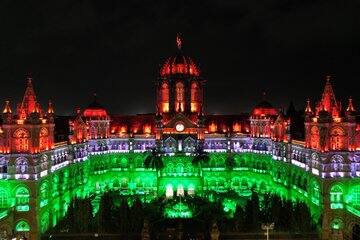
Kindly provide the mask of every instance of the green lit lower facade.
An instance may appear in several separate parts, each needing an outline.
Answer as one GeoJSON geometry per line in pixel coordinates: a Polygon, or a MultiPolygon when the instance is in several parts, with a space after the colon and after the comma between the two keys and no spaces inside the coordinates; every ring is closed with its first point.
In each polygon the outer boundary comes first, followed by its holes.
{"type": "MultiPolygon", "coordinates": [[[[0,186],[0,228],[2,236],[28,236],[32,239],[39,239],[44,232],[56,225],[65,214],[72,199],[99,195],[112,189],[119,190],[121,195],[137,195],[143,202],[149,202],[160,196],[170,198],[177,195],[195,195],[211,198],[211,193],[232,191],[243,197],[249,196],[252,190],[262,193],[272,193],[289,200],[305,202],[310,209],[314,219],[320,219],[322,227],[319,229],[322,239],[342,239],[351,235],[353,227],[360,222],[360,178],[352,175],[352,165],[359,157],[356,152],[332,153],[323,153],[303,148],[296,144],[278,143],[262,139],[234,139],[230,141],[231,148],[226,146],[222,149],[204,149],[209,152],[210,162],[197,165],[192,164],[193,153],[189,150],[165,153],[162,157],[164,168],[160,171],[144,168],[144,160],[148,153],[144,150],[130,147],[144,144],[130,144],[134,139],[126,140],[129,144],[129,150],[114,150],[111,146],[125,141],[124,139],[92,140],[87,143],[70,145],[59,145],[53,150],[37,155],[24,155],[10,154],[1,156],[8,162],[6,173],[4,167],[0,186]],[[341,167],[331,165],[317,164],[316,159],[334,159],[341,157],[354,160],[350,162],[346,161],[341,167]],[[229,153],[233,154],[235,163],[231,170],[227,168],[225,162],[229,153]],[[18,160],[25,157],[34,162],[34,166],[21,165],[18,160]],[[236,146],[245,146],[242,141],[252,141],[252,148],[236,148],[236,146]],[[332,173],[333,166],[345,170],[332,173]],[[263,144],[271,144],[264,149],[263,144]],[[105,142],[109,147],[103,148],[105,142]]],[[[167,217],[191,217],[191,209],[179,205],[164,213],[167,217]]],[[[230,201],[223,203],[227,211],[234,209],[237,205],[230,201]]],[[[142,140],[150,145],[154,143],[152,139],[142,140]]]]}

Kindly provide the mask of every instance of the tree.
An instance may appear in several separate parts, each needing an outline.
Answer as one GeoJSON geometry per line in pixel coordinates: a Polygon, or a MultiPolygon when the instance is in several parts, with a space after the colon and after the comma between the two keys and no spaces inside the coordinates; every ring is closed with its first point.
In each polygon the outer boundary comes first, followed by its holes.
{"type": "Polygon", "coordinates": [[[248,229],[254,230],[258,230],[260,226],[260,221],[259,214],[260,216],[259,203],[259,198],[258,194],[254,191],[252,193],[251,199],[247,201],[246,205],[245,206],[245,221],[247,225],[248,229]]]}
{"type": "Polygon", "coordinates": [[[146,157],[144,161],[144,164],[145,168],[149,168],[153,169],[160,170],[164,168],[164,164],[162,158],[163,153],[159,148],[155,147],[154,147],[150,149],[149,150],[146,157]]]}
{"type": "Polygon", "coordinates": [[[209,154],[206,152],[205,152],[202,144],[197,144],[197,145],[194,152],[194,158],[192,159],[192,163],[195,167],[196,166],[203,163],[208,163],[210,159],[209,154]]]}
{"type": "Polygon", "coordinates": [[[101,197],[100,204],[98,213],[99,227],[99,232],[114,232],[114,222],[111,216],[112,214],[111,215],[113,208],[113,199],[110,194],[111,193],[106,193],[101,197]]]}
{"type": "Polygon", "coordinates": [[[228,170],[234,170],[232,169],[236,166],[235,157],[234,159],[234,154],[232,153],[228,153],[228,154],[225,160],[225,168],[228,170]]]}

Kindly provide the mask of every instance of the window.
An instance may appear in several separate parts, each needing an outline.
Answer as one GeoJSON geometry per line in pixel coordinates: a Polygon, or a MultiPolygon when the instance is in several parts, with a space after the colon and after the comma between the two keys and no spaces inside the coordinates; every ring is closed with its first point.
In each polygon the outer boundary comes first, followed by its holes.
{"type": "Polygon", "coordinates": [[[40,150],[48,150],[48,130],[45,128],[41,128],[39,135],[39,144],[40,150]]]}
{"type": "Polygon", "coordinates": [[[22,128],[20,128],[15,131],[13,135],[14,139],[14,141],[15,151],[20,152],[27,152],[29,149],[29,145],[30,133],[26,130],[22,128]]]}
{"type": "Polygon", "coordinates": [[[26,232],[30,231],[30,227],[28,223],[26,221],[22,220],[20,221],[16,224],[15,228],[17,232],[26,232]]]}
{"type": "Polygon", "coordinates": [[[344,147],[344,141],[345,133],[343,129],[339,127],[337,127],[331,130],[331,138],[330,140],[331,144],[331,148],[334,150],[342,150],[344,147]]]}
{"type": "Polygon", "coordinates": [[[351,198],[350,204],[354,206],[355,207],[360,208],[360,186],[357,186],[351,189],[353,190],[349,192],[353,194],[351,194],[351,196],[350,200],[351,198]]]}
{"type": "Polygon", "coordinates": [[[8,206],[8,196],[7,192],[3,189],[0,189],[0,209],[3,208],[7,208],[8,206]]]}
{"type": "Polygon", "coordinates": [[[343,208],[343,192],[342,188],[338,185],[336,185],[332,187],[330,191],[330,195],[331,209],[338,209],[343,208]]]}
{"type": "Polygon", "coordinates": [[[27,174],[28,170],[28,162],[26,158],[21,157],[16,160],[16,174],[22,174],[20,175],[27,174]]]}
{"type": "Polygon", "coordinates": [[[317,149],[318,147],[319,149],[319,129],[315,126],[314,125],[311,129],[311,137],[310,144],[311,148],[317,149]]]}
{"type": "Polygon", "coordinates": [[[5,158],[4,157],[0,159],[0,174],[3,173],[7,173],[7,164],[8,164],[5,158]]]}
{"type": "Polygon", "coordinates": [[[48,184],[47,182],[43,182],[40,187],[40,207],[46,206],[48,203],[48,192],[49,194],[48,184]]]}
{"type": "Polygon", "coordinates": [[[16,198],[16,210],[19,211],[28,211],[29,209],[29,201],[30,195],[28,189],[25,187],[18,187],[15,194],[16,198]]]}
{"type": "Polygon", "coordinates": [[[160,97],[159,99],[161,102],[161,111],[164,112],[168,112],[169,110],[169,87],[167,83],[163,83],[161,87],[160,93],[160,97]]]}
{"type": "Polygon", "coordinates": [[[40,228],[41,226],[41,231],[42,233],[46,232],[46,231],[49,227],[49,214],[50,213],[46,212],[42,215],[41,219],[40,228]]]}
{"type": "Polygon", "coordinates": [[[180,82],[179,81],[176,85],[176,93],[175,108],[177,112],[183,112],[185,109],[185,97],[184,88],[184,84],[180,82]]]}
{"type": "Polygon", "coordinates": [[[197,82],[196,84],[195,82],[191,84],[191,112],[198,112],[200,107],[201,98],[200,96],[200,92],[197,82]]]}
{"type": "Polygon", "coordinates": [[[311,191],[312,195],[312,202],[318,205],[320,204],[320,187],[318,183],[314,180],[312,183],[311,188],[310,188],[312,192],[311,191]]]}

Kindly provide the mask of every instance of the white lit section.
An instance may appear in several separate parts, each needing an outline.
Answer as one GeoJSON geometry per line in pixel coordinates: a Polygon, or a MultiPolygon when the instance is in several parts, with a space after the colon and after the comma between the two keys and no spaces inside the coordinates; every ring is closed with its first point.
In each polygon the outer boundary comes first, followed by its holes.
{"type": "Polygon", "coordinates": [[[291,163],[295,165],[296,166],[303,168],[305,168],[305,164],[295,160],[291,160],[291,163]]]}
{"type": "MultiPolygon", "coordinates": [[[[66,166],[69,164],[69,161],[65,161],[63,162],[58,164],[51,167],[51,172],[53,172],[66,166]]],[[[82,161],[78,159],[74,161],[77,162],[78,160],[78,162],[82,161]]]]}
{"type": "Polygon", "coordinates": [[[182,142],[180,139],[178,142],[178,151],[180,151],[181,153],[182,149],[182,142]]]}
{"type": "Polygon", "coordinates": [[[195,195],[195,190],[193,185],[189,185],[188,190],[188,195],[193,196],[195,195]]]}
{"type": "Polygon", "coordinates": [[[166,190],[166,194],[165,192],[166,198],[172,198],[173,196],[173,188],[171,184],[169,184],[168,186],[167,184],[166,190]]]}
{"type": "Polygon", "coordinates": [[[312,174],[317,175],[319,175],[319,170],[314,168],[312,168],[312,174]]]}
{"type": "Polygon", "coordinates": [[[183,197],[185,195],[184,192],[184,187],[180,184],[179,186],[178,184],[177,191],[177,196],[179,196],[183,197]]]}
{"type": "Polygon", "coordinates": [[[47,176],[48,172],[48,170],[43,170],[45,171],[40,172],[40,177],[42,177],[47,176]]]}
{"type": "Polygon", "coordinates": [[[15,174],[15,179],[29,179],[30,175],[28,174],[15,174]]]}

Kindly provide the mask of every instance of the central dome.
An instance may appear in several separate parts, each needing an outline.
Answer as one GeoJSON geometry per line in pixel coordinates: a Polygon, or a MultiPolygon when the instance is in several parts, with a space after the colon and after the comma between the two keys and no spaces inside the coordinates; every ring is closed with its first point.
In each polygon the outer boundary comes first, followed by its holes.
{"type": "Polygon", "coordinates": [[[160,75],[163,77],[175,74],[185,74],[193,76],[199,76],[200,74],[199,68],[198,68],[193,60],[189,57],[183,55],[181,48],[181,41],[179,37],[177,37],[177,43],[178,53],[176,56],[170,57],[166,60],[160,69],[160,75]]]}

